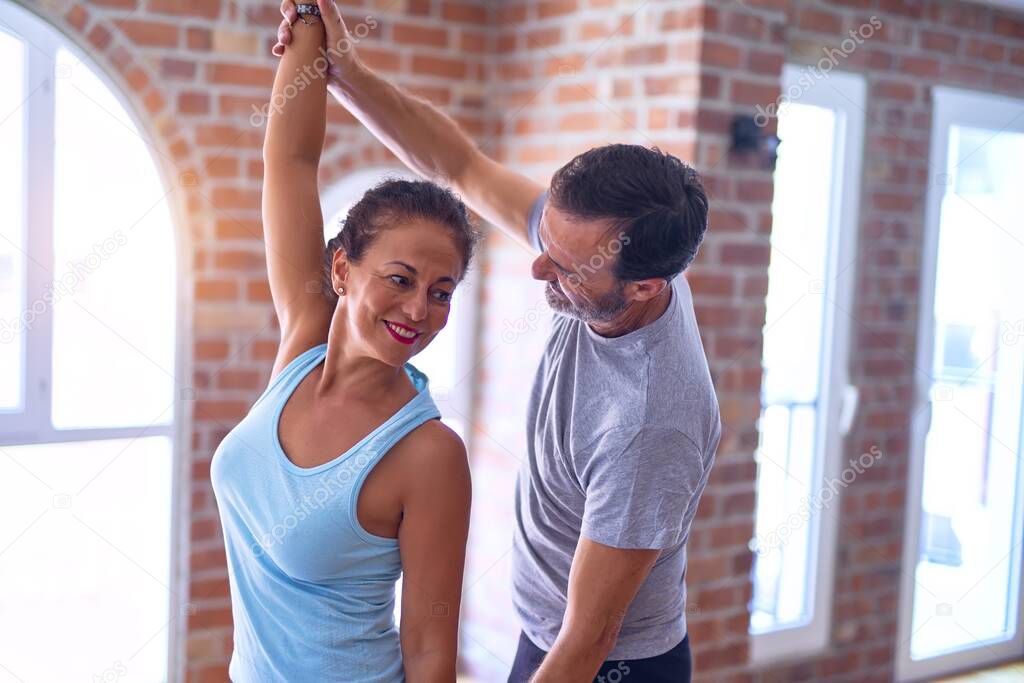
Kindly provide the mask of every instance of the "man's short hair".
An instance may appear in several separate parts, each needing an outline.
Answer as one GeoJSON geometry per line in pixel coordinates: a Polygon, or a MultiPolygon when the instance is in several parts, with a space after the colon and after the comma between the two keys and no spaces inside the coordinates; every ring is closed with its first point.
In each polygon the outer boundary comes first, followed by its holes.
{"type": "Polygon", "coordinates": [[[624,233],[619,256],[615,261],[614,273],[622,281],[632,281],[653,278],[671,279],[687,268],[696,255],[708,226],[708,202],[701,178],[696,171],[676,157],[654,148],[624,144],[612,144],[592,149],[577,156],[556,172],[550,186],[549,202],[557,209],[583,220],[611,219],[614,228],[608,234],[624,233]]]}

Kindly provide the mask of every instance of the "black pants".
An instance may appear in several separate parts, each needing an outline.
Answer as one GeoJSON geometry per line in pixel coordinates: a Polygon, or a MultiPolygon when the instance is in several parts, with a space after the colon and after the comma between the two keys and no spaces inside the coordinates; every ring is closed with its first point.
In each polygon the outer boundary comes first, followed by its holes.
{"type": "MultiPolygon", "coordinates": [[[[678,645],[666,653],[650,658],[631,660],[612,660],[604,662],[593,683],[690,683],[692,670],[690,646],[687,635],[678,645]]],[[[521,633],[515,659],[507,683],[526,683],[539,667],[547,653],[533,644],[525,635],[521,633]]]]}

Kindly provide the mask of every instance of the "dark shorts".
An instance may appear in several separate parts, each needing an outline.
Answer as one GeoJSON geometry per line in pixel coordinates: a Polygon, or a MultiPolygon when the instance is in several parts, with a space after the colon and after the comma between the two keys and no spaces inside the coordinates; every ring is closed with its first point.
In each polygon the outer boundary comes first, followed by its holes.
{"type": "MultiPolygon", "coordinates": [[[[609,660],[604,663],[595,678],[593,683],[690,683],[692,670],[688,634],[678,645],[664,654],[649,658],[630,660],[609,660]]],[[[521,632],[515,659],[507,683],[526,683],[540,665],[547,653],[536,646],[521,632]]]]}

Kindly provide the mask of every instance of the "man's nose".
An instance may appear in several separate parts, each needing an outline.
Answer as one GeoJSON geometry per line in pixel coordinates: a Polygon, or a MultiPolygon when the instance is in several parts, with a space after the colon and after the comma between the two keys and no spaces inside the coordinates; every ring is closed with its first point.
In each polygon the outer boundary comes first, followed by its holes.
{"type": "Polygon", "coordinates": [[[557,278],[551,266],[550,260],[545,253],[541,253],[533,262],[531,266],[531,273],[533,278],[542,281],[553,281],[557,278]]]}

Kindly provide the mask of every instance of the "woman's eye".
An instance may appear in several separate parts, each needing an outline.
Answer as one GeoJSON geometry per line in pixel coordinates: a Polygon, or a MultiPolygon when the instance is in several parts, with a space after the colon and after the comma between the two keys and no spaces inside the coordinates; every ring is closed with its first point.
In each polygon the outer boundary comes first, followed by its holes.
{"type": "Polygon", "coordinates": [[[408,284],[408,279],[403,276],[399,275],[393,275],[388,277],[393,283],[400,286],[404,286],[408,284]]]}
{"type": "Polygon", "coordinates": [[[452,293],[448,292],[442,290],[443,291],[436,292],[436,296],[440,302],[445,303],[450,302],[452,297],[452,293]]]}

